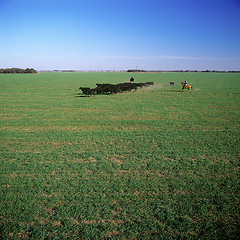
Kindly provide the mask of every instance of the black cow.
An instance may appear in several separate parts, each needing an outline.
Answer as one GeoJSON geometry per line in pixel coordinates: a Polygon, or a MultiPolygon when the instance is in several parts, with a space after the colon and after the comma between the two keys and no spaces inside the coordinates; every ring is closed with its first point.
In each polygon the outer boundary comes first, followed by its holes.
{"type": "Polygon", "coordinates": [[[81,87],[78,89],[81,90],[83,94],[88,95],[94,95],[96,92],[96,90],[94,89],[81,87]]]}

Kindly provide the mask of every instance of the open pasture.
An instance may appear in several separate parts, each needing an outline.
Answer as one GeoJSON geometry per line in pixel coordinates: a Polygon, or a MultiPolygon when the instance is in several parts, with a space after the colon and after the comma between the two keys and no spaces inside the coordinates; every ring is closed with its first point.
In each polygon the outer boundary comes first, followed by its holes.
{"type": "Polygon", "coordinates": [[[87,73],[55,73],[0,75],[1,107],[0,118],[1,124],[0,209],[1,239],[188,239],[237,239],[239,223],[239,112],[240,74],[209,73],[87,73]],[[87,97],[80,95],[79,87],[95,87],[97,83],[117,83],[129,81],[132,75],[136,82],[154,82],[155,85],[135,92],[87,97]],[[186,80],[193,86],[192,93],[181,92],[181,83],[186,80]],[[172,87],[168,82],[176,82],[172,87]]]}

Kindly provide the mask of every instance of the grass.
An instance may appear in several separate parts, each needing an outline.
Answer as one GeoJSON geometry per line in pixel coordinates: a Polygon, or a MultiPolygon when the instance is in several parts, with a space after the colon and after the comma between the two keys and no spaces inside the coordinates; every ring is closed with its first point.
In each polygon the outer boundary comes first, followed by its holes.
{"type": "Polygon", "coordinates": [[[1,238],[6,239],[178,239],[237,239],[239,223],[239,104],[240,74],[202,73],[43,73],[34,75],[0,75],[1,87],[1,149],[0,208],[1,238]],[[89,97],[80,97],[78,87],[95,87],[95,83],[116,83],[128,81],[132,75],[137,82],[153,81],[156,86],[130,93],[89,97]],[[180,82],[186,79],[193,87],[193,93],[181,92],[180,82]],[[175,81],[175,86],[169,86],[169,81],[175,81]]]}

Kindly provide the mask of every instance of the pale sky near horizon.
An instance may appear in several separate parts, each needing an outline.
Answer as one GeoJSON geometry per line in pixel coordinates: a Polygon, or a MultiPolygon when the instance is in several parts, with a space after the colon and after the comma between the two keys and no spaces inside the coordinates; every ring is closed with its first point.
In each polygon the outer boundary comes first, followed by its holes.
{"type": "Polygon", "coordinates": [[[23,68],[32,67],[38,70],[70,69],[79,70],[124,70],[137,68],[147,70],[240,70],[240,0],[0,0],[0,21],[1,25],[0,42],[0,68],[17,67],[23,68]]]}

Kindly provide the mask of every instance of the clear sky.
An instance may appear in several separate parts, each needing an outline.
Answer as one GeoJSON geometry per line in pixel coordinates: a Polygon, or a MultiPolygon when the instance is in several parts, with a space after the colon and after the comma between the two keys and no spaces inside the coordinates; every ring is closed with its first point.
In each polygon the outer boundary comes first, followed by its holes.
{"type": "Polygon", "coordinates": [[[32,67],[38,70],[70,69],[81,70],[125,70],[129,69],[164,70],[240,70],[240,0],[0,0],[0,68],[15,67],[25,68],[32,67]]]}

